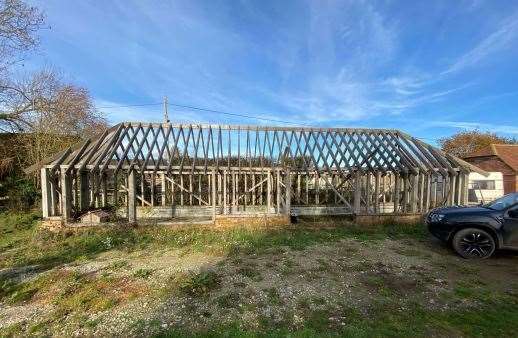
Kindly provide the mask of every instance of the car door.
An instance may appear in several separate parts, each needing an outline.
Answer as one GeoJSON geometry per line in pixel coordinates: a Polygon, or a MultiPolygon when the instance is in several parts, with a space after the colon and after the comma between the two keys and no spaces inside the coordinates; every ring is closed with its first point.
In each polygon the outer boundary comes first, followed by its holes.
{"type": "Polygon", "coordinates": [[[504,245],[509,246],[518,247],[518,205],[514,205],[516,206],[511,207],[504,212],[503,219],[503,228],[502,226],[503,233],[502,233],[504,245]]]}

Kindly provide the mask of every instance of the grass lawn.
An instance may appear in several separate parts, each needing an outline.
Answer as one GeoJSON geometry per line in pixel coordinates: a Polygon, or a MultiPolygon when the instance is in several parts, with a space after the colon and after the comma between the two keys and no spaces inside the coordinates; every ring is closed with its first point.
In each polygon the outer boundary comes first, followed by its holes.
{"type": "Polygon", "coordinates": [[[397,337],[434,336],[512,337],[518,326],[518,255],[506,252],[486,261],[466,261],[456,256],[446,247],[428,236],[423,226],[386,225],[372,228],[362,228],[330,220],[337,227],[318,230],[305,227],[273,230],[242,228],[215,231],[199,228],[173,229],[161,227],[97,229],[55,234],[37,229],[38,216],[34,214],[4,213],[0,215],[0,336],[62,336],[75,335],[184,337],[284,337],[288,336],[305,337],[335,336],[368,337],[391,336],[397,337]]]}

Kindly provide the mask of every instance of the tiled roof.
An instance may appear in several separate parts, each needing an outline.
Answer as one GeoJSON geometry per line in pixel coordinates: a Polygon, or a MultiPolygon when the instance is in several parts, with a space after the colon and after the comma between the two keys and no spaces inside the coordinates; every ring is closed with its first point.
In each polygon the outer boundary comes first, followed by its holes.
{"type": "Polygon", "coordinates": [[[469,158],[491,156],[497,156],[505,163],[514,170],[518,172],[518,145],[504,144],[492,144],[489,146],[474,152],[471,154],[464,157],[465,159],[469,158]]]}

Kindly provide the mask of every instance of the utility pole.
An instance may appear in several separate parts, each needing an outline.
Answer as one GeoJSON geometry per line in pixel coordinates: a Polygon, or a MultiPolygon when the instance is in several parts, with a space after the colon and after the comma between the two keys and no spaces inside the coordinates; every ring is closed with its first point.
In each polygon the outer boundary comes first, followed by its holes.
{"type": "Polygon", "coordinates": [[[168,100],[167,96],[164,96],[164,123],[168,123],[170,122],[168,114],[168,100]]]}

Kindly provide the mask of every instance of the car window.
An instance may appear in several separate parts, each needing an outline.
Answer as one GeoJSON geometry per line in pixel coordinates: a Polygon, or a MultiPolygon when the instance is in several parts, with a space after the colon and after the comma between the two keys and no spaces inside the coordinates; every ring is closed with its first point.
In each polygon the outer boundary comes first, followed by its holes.
{"type": "Polygon", "coordinates": [[[484,206],[491,209],[498,210],[502,210],[511,206],[517,203],[518,203],[518,193],[511,193],[493,201],[485,205],[484,206]]]}

